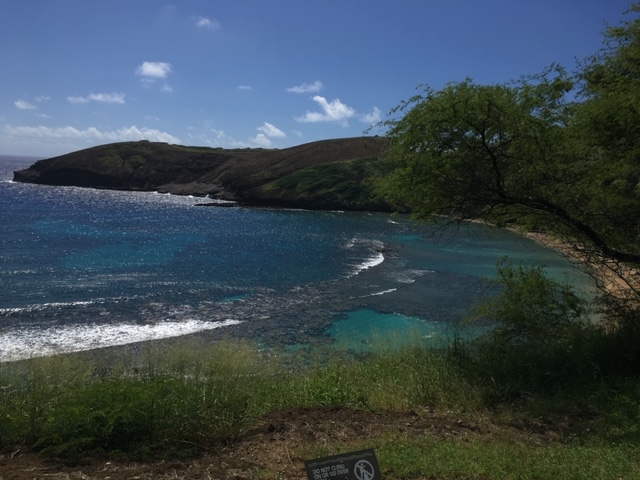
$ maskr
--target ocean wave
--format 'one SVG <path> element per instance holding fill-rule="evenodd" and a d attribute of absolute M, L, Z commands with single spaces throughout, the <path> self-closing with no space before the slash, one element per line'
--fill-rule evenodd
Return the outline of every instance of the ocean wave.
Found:
<path fill-rule="evenodd" d="M 3 271 L 0 271 L 0 275 L 7 276 L 23 275 L 28 274 L 39 274 L 38 270 L 32 269 L 25 269 L 21 270 Z"/>
<path fill-rule="evenodd" d="M 383 252 L 385 249 L 385 244 L 381 241 L 374 239 L 364 239 L 357 237 L 352 237 L 344 246 L 344 248 L 349 249 L 356 247 L 358 245 L 364 245 L 368 250 L 373 251 L 372 255 L 365 260 L 363 262 L 353 266 L 353 272 L 348 276 L 354 276 L 359 274 L 364 271 L 379 265 L 384 262 L 385 258 Z"/>
<path fill-rule="evenodd" d="M 373 293 L 361 296 L 361 297 L 358 298 L 363 298 L 375 296 L 379 296 L 394 292 L 395 291 L 397 291 L 397 288 L 390 288 L 392 289 L 388 289 Z"/>
<path fill-rule="evenodd" d="M 47 309 L 54 308 L 77 306 L 83 306 L 98 303 L 102 303 L 102 301 L 96 300 L 90 301 L 64 302 L 54 302 L 28 305 L 23 307 L 18 307 L 0 308 L 0 317 L 5 316 L 22 313 L 26 313 L 45 310 Z"/>
<path fill-rule="evenodd" d="M 118 304 L 125 301 L 148 298 L 150 295 L 122 295 L 124 296 L 103 297 L 99 297 L 89 300 L 85 300 L 66 302 L 51 302 L 32 304 L 19 307 L 12 307 L 0 308 L 0 317 L 7 317 L 11 315 L 26 313 L 37 312 L 53 309 L 64 309 L 70 307 L 82 307 L 95 305 Z M 83 283 L 85 287 L 89 284 Z"/>
<path fill-rule="evenodd" d="M 372 257 L 362 263 L 362 264 L 355 266 L 355 270 L 354 275 L 358 274 L 365 270 L 372 268 L 384 262 L 385 258 L 382 253 L 378 252 Z"/>
<path fill-rule="evenodd" d="M 395 273 L 394 280 L 399 283 L 408 284 L 414 283 L 418 277 L 420 277 L 428 273 L 434 273 L 434 271 L 430 270 L 410 269 Z"/>
<path fill-rule="evenodd" d="M 192 319 L 184 321 L 166 321 L 153 324 L 127 324 L 58 326 L 44 329 L 24 327 L 14 329 L 0 333 L 0 362 L 15 361 L 37 357 L 91 350 L 99 348 L 123 345 L 139 342 L 156 340 L 190 334 L 206 330 L 210 330 L 238 324 L 243 322 L 233 319 L 212 322 Z"/>

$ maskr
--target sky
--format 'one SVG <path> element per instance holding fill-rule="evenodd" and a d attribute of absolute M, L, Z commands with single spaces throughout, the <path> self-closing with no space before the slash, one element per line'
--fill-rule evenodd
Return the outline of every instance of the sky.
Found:
<path fill-rule="evenodd" d="M 380 127 L 368 128 L 387 118 L 391 109 L 419 92 L 420 84 L 437 89 L 468 77 L 480 84 L 502 83 L 540 72 L 555 62 L 573 71 L 579 61 L 601 49 L 605 26 L 619 24 L 630 4 L 628 0 L 182 0 L 0 0 L 0 154 L 50 157 L 101 144 L 142 139 L 185 145 L 231 148 L 283 148 L 324 139 L 385 133 Z"/>

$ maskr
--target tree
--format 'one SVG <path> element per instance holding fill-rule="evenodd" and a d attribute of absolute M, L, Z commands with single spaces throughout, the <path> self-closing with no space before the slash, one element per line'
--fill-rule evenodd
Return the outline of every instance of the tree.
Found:
<path fill-rule="evenodd" d="M 398 110 L 409 110 L 400 120 L 388 122 L 391 146 L 387 156 L 396 169 L 381 182 L 381 189 L 390 198 L 409 207 L 421 219 L 434 214 L 451 216 L 460 219 L 495 218 L 537 205 L 542 212 L 549 196 L 547 191 L 553 170 L 562 169 L 562 162 L 557 161 L 564 126 L 568 117 L 567 106 L 558 100 L 573 87 L 561 71 L 554 79 L 545 78 L 539 85 L 476 85 L 470 79 L 447 85 L 441 92 L 426 88 L 424 93 L 401 105 Z"/>
<path fill-rule="evenodd" d="M 420 94 L 401 104 L 393 111 L 403 116 L 385 122 L 391 142 L 387 157 L 393 169 L 379 184 L 379 191 L 398 206 L 408 208 L 422 220 L 437 215 L 459 220 L 479 219 L 496 223 L 512 222 L 523 228 L 541 228 L 569 242 L 600 273 L 603 266 L 628 285 L 624 295 L 631 293 L 637 302 L 640 293 L 629 266 L 638 268 L 640 263 L 640 21 L 636 18 L 605 32 L 605 48 L 585 62 L 577 73 L 570 77 L 561 66 L 554 66 L 539 75 L 504 84 L 478 85 L 469 79 L 450 84 L 438 92 L 426 87 Z M 640 13 L 640 5 L 635 5 L 629 13 Z"/>
<path fill-rule="evenodd" d="M 591 221 L 601 230 L 607 230 L 607 245 L 612 247 L 618 252 L 637 254 L 640 220 L 640 22 L 638 18 L 640 3 L 635 3 L 627 13 L 631 17 L 618 26 L 607 28 L 603 49 L 585 61 L 576 75 L 581 103 L 571 125 L 572 136 L 576 143 L 579 155 L 590 164 L 592 182 L 596 183 L 589 200 L 589 208 L 595 213 Z M 637 265 L 637 256 L 630 258 L 623 255 L 612 255 L 604 245 L 601 258 L 614 260 L 600 262 L 611 268 L 626 284 L 625 292 L 640 297 L 637 279 L 629 278 L 629 272 L 621 262 L 628 262 Z M 587 249 L 592 258 L 598 258 L 600 251 Z"/>

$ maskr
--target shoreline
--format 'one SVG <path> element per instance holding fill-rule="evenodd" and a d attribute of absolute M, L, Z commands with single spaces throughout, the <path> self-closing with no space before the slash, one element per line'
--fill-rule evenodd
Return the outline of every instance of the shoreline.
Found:
<path fill-rule="evenodd" d="M 594 280 L 596 289 L 619 299 L 628 299 L 630 295 L 640 290 L 640 270 L 614 262 L 590 262 L 587 254 L 580 251 L 567 242 L 549 234 L 538 232 L 521 232 L 516 229 L 508 228 L 519 233 L 554 251 L 578 264 L 578 267 Z"/>
<path fill-rule="evenodd" d="M 485 221 L 477 219 L 467 220 L 467 222 L 483 224 L 510 231 L 524 237 L 528 238 L 566 258 L 574 263 L 578 269 L 593 280 L 595 289 L 605 294 L 620 300 L 629 300 L 633 297 L 637 297 L 640 290 L 640 268 L 632 268 L 618 262 L 611 261 L 607 262 L 600 257 L 600 262 L 590 261 L 586 252 L 581 252 L 578 247 L 574 247 L 568 242 L 551 234 L 533 231 L 524 231 L 512 226 L 501 226 Z"/>

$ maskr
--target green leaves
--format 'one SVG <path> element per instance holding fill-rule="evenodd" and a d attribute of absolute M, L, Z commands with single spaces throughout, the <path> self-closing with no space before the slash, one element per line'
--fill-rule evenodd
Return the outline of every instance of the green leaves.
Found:
<path fill-rule="evenodd" d="M 527 344 L 542 347 L 553 345 L 571 348 L 576 342 L 577 337 L 581 336 L 590 326 L 588 302 L 574 291 L 571 286 L 548 279 L 541 267 L 522 268 L 503 263 L 498 268 L 498 283 L 502 288 L 501 293 L 476 308 L 473 316 L 485 319 L 498 326 L 490 334 L 503 343 Z"/>
<path fill-rule="evenodd" d="M 391 128 L 392 148 L 388 157 L 405 172 L 407 179 L 413 178 L 412 186 L 419 182 L 428 184 L 432 202 L 427 204 L 432 211 L 420 213 L 453 214 L 460 216 L 482 216 L 487 207 L 514 202 L 516 197 L 522 196 L 521 190 L 535 185 L 531 176 L 539 165 L 554 156 L 558 124 L 564 121 L 564 109 L 557 107 L 558 84 L 564 84 L 564 79 L 545 79 L 546 83 L 535 85 L 510 86 L 506 85 L 480 86 L 467 79 L 463 82 L 449 85 L 440 92 L 430 92 Z"/>

